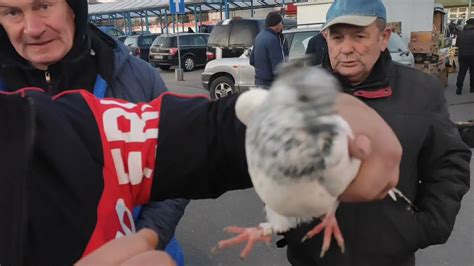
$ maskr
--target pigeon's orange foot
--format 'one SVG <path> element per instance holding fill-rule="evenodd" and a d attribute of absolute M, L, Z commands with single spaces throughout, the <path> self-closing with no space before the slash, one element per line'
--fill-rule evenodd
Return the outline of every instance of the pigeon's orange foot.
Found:
<path fill-rule="evenodd" d="M 268 235 L 265 228 L 261 227 L 252 227 L 248 228 L 232 226 L 228 226 L 223 231 L 234 234 L 238 235 L 226 240 L 218 241 L 217 247 L 213 248 L 213 253 L 219 249 L 223 249 L 232 246 L 240 244 L 244 242 L 248 242 L 245 246 L 240 255 L 240 258 L 243 259 L 250 253 L 253 247 L 256 242 L 264 242 L 269 245 L 271 241 L 271 236 Z"/>
<path fill-rule="evenodd" d="M 324 229 L 324 236 L 323 243 L 320 255 L 321 259 L 325 254 L 330 246 L 331 241 L 331 237 L 333 234 L 337 242 L 341 249 L 341 252 L 344 253 L 345 251 L 345 246 L 344 239 L 342 235 L 335 216 L 335 212 L 329 212 L 325 217 L 322 222 L 309 231 L 307 233 L 303 238 L 302 241 L 303 242 L 313 237 L 318 234 Z"/>

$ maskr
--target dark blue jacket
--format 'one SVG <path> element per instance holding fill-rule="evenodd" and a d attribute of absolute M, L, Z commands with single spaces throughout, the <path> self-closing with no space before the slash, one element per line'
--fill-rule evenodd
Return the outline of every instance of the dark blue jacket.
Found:
<path fill-rule="evenodd" d="M 114 40 L 90 24 L 85 32 L 89 42 L 87 50 L 72 54 L 68 54 L 64 60 L 49 67 L 48 71 L 51 78 L 49 84 L 45 79 L 45 71 L 34 69 L 14 52 L 11 45 L 7 46 L 8 40 L 5 34 L 0 34 L 0 57 L 0 90 L 14 91 L 26 87 L 39 87 L 45 90 L 48 94 L 53 95 L 65 90 L 84 89 L 94 93 L 98 98 L 109 97 L 122 99 L 132 102 L 149 102 L 167 90 L 159 72 L 144 61 L 129 55 L 128 49 L 121 43 Z M 147 227 L 157 231 L 160 237 L 159 247 L 164 248 L 171 239 L 189 201 L 180 199 L 154 202 L 144 207 L 137 223 L 137 228 Z"/>
<path fill-rule="evenodd" d="M 258 85 L 271 86 L 272 83 L 276 76 L 275 73 L 279 64 L 285 61 L 285 59 L 288 55 L 288 48 L 286 40 L 283 35 L 276 32 L 269 28 L 266 28 L 257 35 L 253 49 L 250 58 L 250 64 L 255 67 L 255 84 Z"/>

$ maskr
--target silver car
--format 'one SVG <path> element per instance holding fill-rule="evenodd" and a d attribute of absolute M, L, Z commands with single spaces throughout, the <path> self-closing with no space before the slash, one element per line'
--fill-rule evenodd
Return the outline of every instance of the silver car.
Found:
<path fill-rule="evenodd" d="M 204 88 L 208 90 L 212 99 L 217 99 L 233 93 L 245 91 L 254 86 L 254 76 L 255 74 L 254 67 L 249 64 L 249 57 L 252 49 L 248 49 L 239 58 L 228 58 L 216 59 L 208 62 L 203 73 L 201 75 L 201 80 Z M 305 56 L 305 52 L 308 45 L 309 40 L 320 31 L 320 28 L 299 28 L 286 31 L 283 32 L 289 43 L 289 58 L 293 59 Z M 393 60 L 406 65 L 414 66 L 414 57 L 397 34 L 392 34 L 388 48 L 391 54 Z"/>

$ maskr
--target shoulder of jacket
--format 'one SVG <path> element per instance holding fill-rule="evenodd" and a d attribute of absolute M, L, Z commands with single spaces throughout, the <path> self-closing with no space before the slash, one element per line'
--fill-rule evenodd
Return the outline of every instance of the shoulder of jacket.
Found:
<path fill-rule="evenodd" d="M 434 98 L 440 98 L 440 99 L 444 97 L 444 89 L 439 78 L 412 67 L 395 62 L 392 62 L 392 79 L 395 79 L 396 84 L 400 84 L 398 89 L 405 90 L 410 90 L 413 95 L 424 95 L 424 98 L 434 100 Z"/>

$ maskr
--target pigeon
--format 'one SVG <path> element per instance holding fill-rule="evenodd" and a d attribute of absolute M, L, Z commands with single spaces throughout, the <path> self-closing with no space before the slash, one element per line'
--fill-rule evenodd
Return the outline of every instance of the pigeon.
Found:
<path fill-rule="evenodd" d="M 224 231 L 238 235 L 227 240 L 219 241 L 214 251 L 248 241 L 240 255 L 242 259 L 248 255 L 256 242 L 270 243 L 272 234 L 282 233 L 317 218 L 321 218 L 321 222 L 303 236 L 302 242 L 324 231 L 323 245 L 320 254 L 321 258 L 329 248 L 333 234 L 343 254 L 345 249 L 344 239 L 339 228 L 335 215 L 339 203 L 338 198 L 345 190 L 357 174 L 361 163 L 358 159 L 349 156 L 348 143 L 354 136 L 349 124 L 335 111 L 335 101 L 340 88 L 338 81 L 324 69 L 317 67 L 304 67 L 306 61 L 302 60 L 287 63 L 281 68 L 279 78 L 275 81 L 270 90 L 252 89 L 240 95 L 235 107 L 237 116 L 247 127 L 245 146 L 249 172 L 255 191 L 264 203 L 267 222 L 251 228 L 245 228 L 233 226 L 227 227 Z M 395 199 L 397 194 L 403 195 L 397 189 L 388 193 Z"/>

